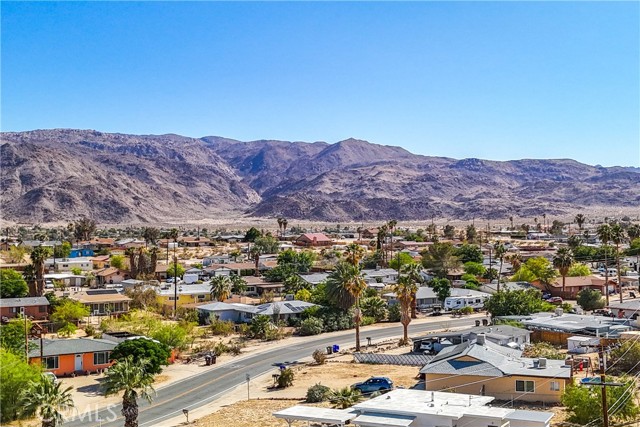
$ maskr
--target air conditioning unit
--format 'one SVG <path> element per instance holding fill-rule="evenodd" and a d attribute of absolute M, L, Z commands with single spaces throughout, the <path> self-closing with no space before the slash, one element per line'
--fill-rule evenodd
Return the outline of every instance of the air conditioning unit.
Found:
<path fill-rule="evenodd" d="M 545 369 L 547 366 L 547 359 L 545 358 L 539 358 L 538 361 L 538 367 L 541 369 Z"/>

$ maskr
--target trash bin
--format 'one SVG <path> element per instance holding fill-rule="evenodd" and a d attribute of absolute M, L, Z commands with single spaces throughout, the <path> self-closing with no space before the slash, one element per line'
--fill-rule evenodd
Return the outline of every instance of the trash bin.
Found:
<path fill-rule="evenodd" d="M 480 322 L 481 324 L 480 320 L 475 320 L 475 325 L 476 327 L 480 326 Z"/>
<path fill-rule="evenodd" d="M 212 356 L 208 355 L 205 355 L 205 360 L 206 366 L 210 366 L 212 361 Z"/>
<path fill-rule="evenodd" d="M 338 353 L 339 351 L 339 346 L 337 345 L 333 345 L 333 348 L 332 349 L 334 353 Z"/>
<path fill-rule="evenodd" d="M 333 353 L 333 349 L 332 346 L 327 346 L 326 349 L 327 354 L 329 355 Z"/>
<path fill-rule="evenodd" d="M 213 354 L 211 357 L 211 364 L 216 364 L 217 360 L 217 355 Z"/>

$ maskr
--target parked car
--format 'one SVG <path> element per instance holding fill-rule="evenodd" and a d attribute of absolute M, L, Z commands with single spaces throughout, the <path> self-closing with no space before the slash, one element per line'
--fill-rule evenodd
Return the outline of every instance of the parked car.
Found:
<path fill-rule="evenodd" d="M 615 316 L 610 310 L 606 309 L 597 309 L 593 311 L 593 315 L 611 317 L 615 317 Z"/>
<path fill-rule="evenodd" d="M 548 292 L 543 292 L 542 294 L 542 298 L 543 300 L 547 300 L 553 296 Z"/>
<path fill-rule="evenodd" d="M 547 298 L 547 302 L 550 302 L 548 303 L 559 305 L 563 303 L 563 299 L 560 297 L 552 297 L 548 299 Z"/>
<path fill-rule="evenodd" d="M 43 378 L 48 379 L 50 379 L 55 385 L 58 381 L 58 380 L 55 374 L 51 372 L 43 372 L 42 375 Z"/>
<path fill-rule="evenodd" d="M 386 377 L 372 377 L 367 380 L 363 382 L 352 385 L 352 388 L 359 390 L 363 394 L 370 394 L 377 391 L 389 391 L 393 389 L 393 381 Z"/>

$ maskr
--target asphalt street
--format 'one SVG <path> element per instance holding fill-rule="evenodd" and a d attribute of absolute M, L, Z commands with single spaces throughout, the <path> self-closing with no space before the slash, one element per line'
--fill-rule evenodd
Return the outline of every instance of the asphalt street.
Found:
<path fill-rule="evenodd" d="M 217 399 L 233 388 L 246 383 L 247 373 L 252 379 L 271 371 L 276 372 L 280 364 L 291 364 L 310 356 L 315 349 L 323 349 L 330 345 L 353 346 L 355 332 L 352 330 L 344 334 L 329 336 L 318 336 L 315 340 L 298 343 L 265 351 L 243 358 L 236 363 L 232 361 L 221 366 L 214 366 L 198 375 L 181 380 L 158 390 L 151 404 L 139 398 L 139 427 L 151 427 L 176 416 L 182 415 L 183 409 L 193 410 Z M 75 418 L 64 423 L 65 426 L 74 427 L 96 426 L 107 427 L 124 426 L 124 420 L 120 412 L 122 406 L 118 405 L 97 411 L 81 413 Z M 458 319 L 442 318 L 442 321 L 410 325 L 410 335 L 415 336 L 428 331 L 474 324 L 475 319 L 463 318 Z M 366 336 L 375 341 L 402 336 L 402 326 L 394 327 L 365 329 L 360 333 L 364 344 Z"/>

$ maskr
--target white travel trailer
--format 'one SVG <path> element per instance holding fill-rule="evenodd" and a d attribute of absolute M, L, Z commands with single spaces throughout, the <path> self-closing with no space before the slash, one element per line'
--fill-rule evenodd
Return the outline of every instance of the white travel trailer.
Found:
<path fill-rule="evenodd" d="M 462 296 L 453 296 L 445 298 L 444 307 L 445 310 L 456 310 L 461 309 L 465 307 L 470 307 L 476 310 L 481 310 L 484 306 L 484 302 L 487 298 L 483 295 L 464 295 Z"/>

